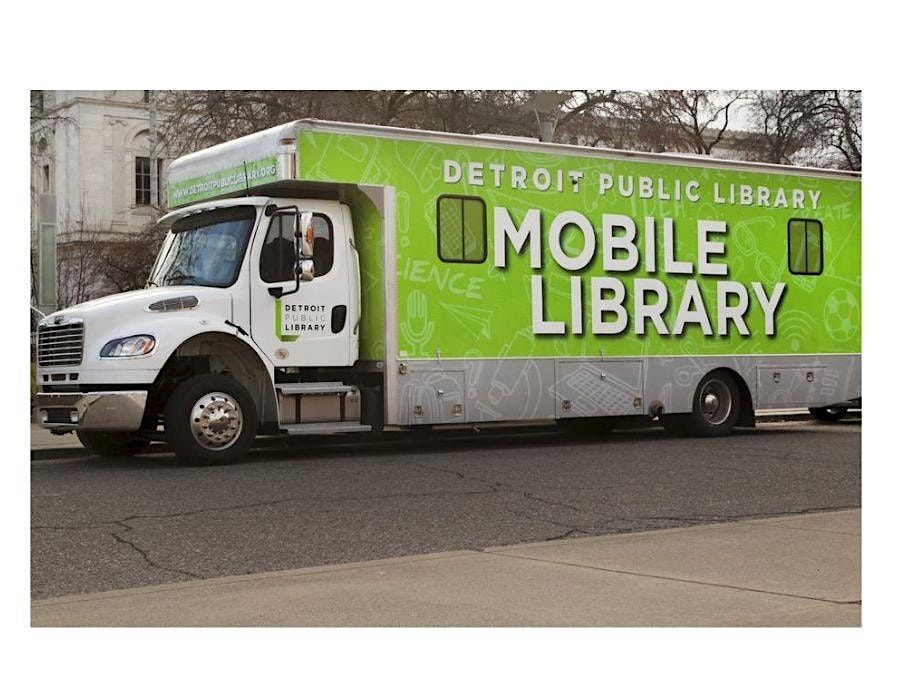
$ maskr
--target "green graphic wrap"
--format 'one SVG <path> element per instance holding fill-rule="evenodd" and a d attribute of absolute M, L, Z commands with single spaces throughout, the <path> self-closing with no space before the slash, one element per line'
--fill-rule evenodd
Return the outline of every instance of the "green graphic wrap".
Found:
<path fill-rule="evenodd" d="M 396 187 L 398 337 L 400 358 L 588 357 L 858 353 L 861 349 L 861 182 L 847 177 L 800 176 L 747 169 L 611 159 L 576 153 L 569 155 L 303 130 L 297 140 L 301 180 L 392 186 Z M 383 279 L 380 217 L 363 194 L 349 196 L 361 261 L 363 296 L 360 348 L 362 358 L 383 357 Z M 445 196 L 479 197 L 485 203 L 486 260 L 479 262 L 445 262 L 438 259 L 438 197 Z M 636 226 L 637 265 L 627 271 L 608 271 L 602 253 L 604 216 L 627 216 Z M 596 334 L 593 281 L 612 278 L 622 283 L 627 322 L 619 332 Z M 636 290 L 650 280 L 661 283 L 669 299 L 661 318 L 666 334 L 646 318 L 643 334 L 635 326 Z M 577 261 L 585 245 L 585 234 L 571 222 L 561 230 L 561 253 L 552 252 L 551 227 L 558 216 L 573 212 L 587 220 L 596 237 L 596 252 L 573 271 L 559 264 L 565 258 Z M 496 236 L 498 215 L 520 229 L 539 210 L 540 266 L 531 267 L 529 239 L 517 251 L 508 235 Z M 481 257 L 479 211 L 467 201 L 446 224 L 464 229 L 464 256 Z M 793 268 L 821 262 L 821 274 L 791 273 L 787 227 L 791 219 L 806 220 L 808 236 Z M 721 282 L 736 285 L 748 295 L 746 308 L 740 316 L 748 332 L 727 316 L 721 325 L 717 303 L 740 304 L 740 294 L 722 293 Z M 673 220 L 675 261 L 690 263 L 692 273 L 679 273 L 665 263 L 665 218 Z M 696 285 L 709 328 L 696 321 L 698 308 L 688 304 L 679 328 L 679 309 Z M 701 221 L 724 222 L 724 231 L 706 235 L 712 249 L 704 256 L 699 232 Z M 552 328 L 564 323 L 564 332 L 534 333 L 534 313 Z M 699 273 L 703 262 L 725 266 L 725 274 Z M 756 284 L 764 295 L 777 301 L 769 320 Z M 463 253 L 462 245 L 444 235 L 446 248 Z M 496 266 L 497 247 L 506 248 L 505 266 Z M 535 305 L 535 277 L 539 277 L 541 304 Z M 513 168 L 523 169 L 524 186 L 513 177 Z M 658 300 L 651 291 L 642 300 L 649 305 Z M 601 321 L 614 322 L 617 315 L 603 313 Z M 612 259 L 626 258 L 627 250 L 617 250 Z M 652 238 L 648 238 L 647 217 L 653 220 Z M 611 301 L 611 289 L 603 290 L 600 297 Z M 611 236 L 622 236 L 621 228 L 612 227 Z"/>
<path fill-rule="evenodd" d="M 270 156 L 244 164 L 168 185 L 168 205 L 172 208 L 200 200 L 211 199 L 249 187 L 259 186 L 274 181 L 277 176 L 277 156 Z"/>

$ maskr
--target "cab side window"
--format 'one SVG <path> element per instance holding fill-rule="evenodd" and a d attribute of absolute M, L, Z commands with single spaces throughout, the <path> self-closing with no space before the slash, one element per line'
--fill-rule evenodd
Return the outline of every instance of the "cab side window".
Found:
<path fill-rule="evenodd" d="M 294 280 L 294 253 L 293 214 L 278 214 L 272 217 L 261 251 L 260 262 L 260 276 L 264 282 L 271 283 L 290 281 Z M 316 278 L 326 275 L 332 268 L 334 249 L 332 224 L 324 214 L 314 214 L 312 223 L 314 234 L 314 269 Z"/>

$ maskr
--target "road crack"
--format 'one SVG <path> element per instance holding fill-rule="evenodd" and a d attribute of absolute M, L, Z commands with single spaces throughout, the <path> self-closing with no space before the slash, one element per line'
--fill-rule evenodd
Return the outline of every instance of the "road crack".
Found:
<path fill-rule="evenodd" d="M 200 574 L 163 565 L 151 558 L 147 550 L 143 549 L 134 542 L 115 532 L 111 532 L 110 535 L 116 542 L 129 547 L 141 557 L 144 562 L 155 569 L 161 570 L 190 577 L 196 579 L 203 578 Z M 134 527 L 132 527 L 123 521 L 117 521 L 116 524 L 124 528 L 125 532 L 134 531 Z"/>
<path fill-rule="evenodd" d="M 30 528 L 34 530 L 63 531 L 70 530 L 90 529 L 140 520 L 173 519 L 194 516 L 200 514 L 273 507 L 281 504 L 304 501 L 313 502 L 339 503 L 343 502 L 387 500 L 401 498 L 427 498 L 434 497 L 482 495 L 495 492 L 492 490 L 482 491 L 449 491 L 353 496 L 304 496 L 290 497 L 255 503 L 223 506 L 216 506 L 172 513 L 135 515 L 130 515 L 119 519 L 98 521 L 79 524 L 61 525 L 35 524 Z"/>

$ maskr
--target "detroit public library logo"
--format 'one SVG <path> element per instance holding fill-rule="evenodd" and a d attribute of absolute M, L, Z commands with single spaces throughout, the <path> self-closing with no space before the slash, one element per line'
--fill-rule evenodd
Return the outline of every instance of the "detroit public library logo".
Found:
<path fill-rule="evenodd" d="M 751 281 L 749 286 L 729 278 L 729 265 L 724 259 L 728 225 L 724 220 L 696 219 L 696 257 L 692 260 L 677 259 L 676 225 L 672 218 L 638 217 L 615 213 L 599 214 L 599 234 L 588 216 L 576 210 L 564 210 L 551 216 L 546 238 L 552 260 L 570 273 L 571 310 L 567 321 L 547 320 L 544 313 L 545 282 L 542 274 L 531 275 L 532 332 L 537 335 L 583 334 L 584 330 L 584 277 L 577 275 L 599 255 L 605 272 L 615 274 L 634 272 L 641 268 L 652 277 L 633 277 L 629 296 L 622 280 L 615 276 L 591 276 L 586 283 L 590 300 L 591 332 L 595 335 L 614 335 L 624 332 L 632 319 L 634 332 L 641 337 L 652 329 L 661 336 L 681 336 L 689 326 L 697 326 L 705 336 L 727 336 L 732 327 L 743 337 L 755 331 L 772 337 L 776 332 L 776 314 L 787 290 L 784 282 Z M 820 190 L 713 182 L 707 187 L 701 181 L 600 172 L 595 177 L 598 195 L 647 200 L 696 203 L 706 200 L 715 205 L 760 207 L 793 211 L 818 209 L 821 196 Z M 443 161 L 443 183 L 503 189 L 579 194 L 585 177 L 584 171 L 474 162 Z M 527 255 L 531 270 L 543 272 L 544 216 L 540 208 L 529 208 L 518 223 L 504 205 L 493 206 L 494 268 L 507 268 L 507 245 L 517 255 Z M 563 232 L 573 226 L 580 231 L 583 244 L 575 255 L 563 247 Z M 715 280 L 713 314 L 708 314 L 697 277 Z M 660 275 L 687 276 L 683 289 L 674 295 Z M 759 306 L 763 316 L 761 328 L 750 329 L 747 318 L 751 303 Z M 676 310 L 671 327 L 663 318 L 670 307 Z M 639 223 L 643 238 L 638 239 Z"/>

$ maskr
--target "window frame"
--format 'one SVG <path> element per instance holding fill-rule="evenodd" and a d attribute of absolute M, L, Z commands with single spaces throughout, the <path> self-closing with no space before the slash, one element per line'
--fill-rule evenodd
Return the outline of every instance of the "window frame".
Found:
<path fill-rule="evenodd" d="M 159 206 L 163 205 L 164 193 L 163 179 L 165 159 L 161 157 L 156 157 L 157 165 L 157 176 L 156 180 L 157 188 L 157 200 L 155 205 Z M 152 201 L 152 193 L 151 195 L 151 203 Z M 152 182 L 152 176 L 151 178 L 151 184 Z"/>
<path fill-rule="evenodd" d="M 825 251 L 824 234 L 824 227 L 821 220 L 813 218 L 797 217 L 788 219 L 787 226 L 787 260 L 789 272 L 794 275 L 807 276 L 818 276 L 822 274 L 824 270 Z M 793 223 L 803 222 L 803 245 L 805 253 L 805 260 L 806 266 L 805 270 L 799 271 L 795 271 L 793 267 L 791 227 Z M 820 254 L 817 271 L 810 270 L 809 265 L 808 232 L 811 224 L 818 226 L 819 238 L 819 250 Z"/>
<path fill-rule="evenodd" d="M 272 281 L 267 280 L 263 275 L 262 260 L 262 252 L 266 245 L 269 233 L 275 220 L 276 219 L 290 216 L 290 213 L 276 213 L 271 216 L 265 233 L 263 236 L 262 241 L 257 259 L 257 265 L 258 275 L 261 281 L 268 284 L 275 284 L 293 281 L 294 277 L 287 279 L 280 279 Z M 314 280 L 327 276 L 334 270 L 334 259 L 335 237 L 334 226 L 331 218 L 327 214 L 319 212 L 313 212 L 313 220 L 317 217 L 323 218 L 328 227 L 329 241 L 331 244 L 332 250 L 331 267 L 324 273 L 320 274 L 317 272 L 314 273 Z"/>
<path fill-rule="evenodd" d="M 148 206 L 152 205 L 152 159 L 148 156 L 136 156 L 134 162 L 134 184 L 135 188 L 134 197 L 134 206 Z M 140 184 L 138 179 L 142 177 L 147 176 L 146 201 L 139 200 L 145 192 L 142 181 Z M 146 165 L 146 173 L 139 173 L 139 163 L 142 169 Z"/>
<path fill-rule="evenodd" d="M 486 262 L 488 253 L 487 210 L 485 200 L 479 196 L 448 194 L 441 194 L 436 200 L 437 252 L 439 260 L 446 263 L 465 264 L 477 264 Z M 442 242 L 441 235 L 441 201 L 445 199 L 459 200 L 464 204 L 466 200 L 480 203 L 482 215 L 482 240 L 484 245 L 482 259 L 465 259 L 465 208 L 461 205 L 461 235 L 461 249 L 462 259 L 444 258 L 441 247 Z"/>

